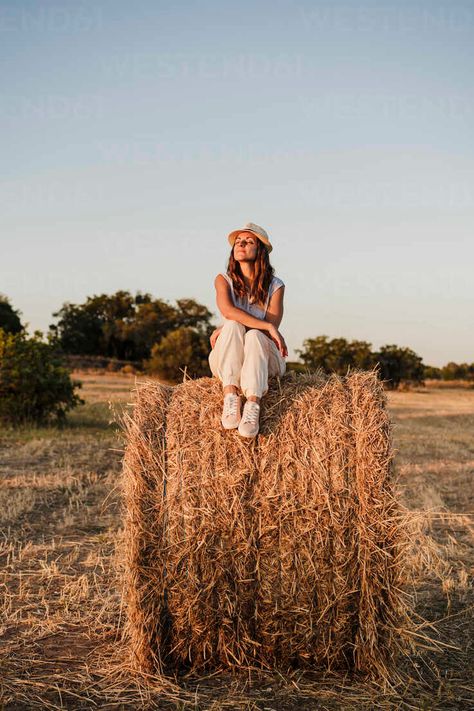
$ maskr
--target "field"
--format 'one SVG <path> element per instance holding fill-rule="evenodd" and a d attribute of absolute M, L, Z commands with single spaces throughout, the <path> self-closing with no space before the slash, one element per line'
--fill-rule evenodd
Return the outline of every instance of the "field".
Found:
<path fill-rule="evenodd" d="M 473 477 L 474 471 L 474 389 L 435 387 L 387 394 L 394 425 L 399 495 L 408 508 L 423 511 L 427 537 L 423 551 L 413 548 L 419 567 L 419 580 L 414 592 L 417 613 L 428 622 L 422 629 L 436 641 L 419 661 L 406 688 L 380 690 L 372 685 L 338 678 L 319 680 L 266 677 L 249 685 L 246 679 L 207 679 L 197 686 L 183 681 L 183 691 L 170 681 L 164 688 L 157 680 L 134 679 L 125 662 L 123 650 L 120 569 L 117 574 L 113 555 L 121 533 L 119 484 L 123 443 L 116 420 L 131 401 L 134 376 L 75 373 L 83 383 L 82 395 L 87 402 L 72 414 L 65 428 L 0 430 L 0 512 L 1 674 L 0 701 L 2 709 L 63 708 L 137 709 L 141 708 L 240 709 L 468 709 L 474 707 L 474 632 L 472 572 L 474 563 Z"/>

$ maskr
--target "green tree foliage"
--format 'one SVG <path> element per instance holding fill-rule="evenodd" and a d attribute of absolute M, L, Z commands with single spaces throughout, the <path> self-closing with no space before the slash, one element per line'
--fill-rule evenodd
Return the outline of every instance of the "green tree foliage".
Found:
<path fill-rule="evenodd" d="M 442 369 L 434 366 L 428 366 L 428 365 L 424 367 L 424 379 L 441 379 L 442 377 Z"/>
<path fill-rule="evenodd" d="M 208 363 L 209 343 L 207 334 L 203 334 L 188 326 L 183 326 L 170 332 L 158 343 L 153 347 L 150 358 L 146 363 L 146 371 L 170 381 L 175 382 L 182 382 L 183 374 L 185 368 L 188 375 L 194 377 L 211 376 Z"/>
<path fill-rule="evenodd" d="M 163 300 L 151 299 L 136 305 L 134 317 L 123 323 L 121 333 L 124 346 L 123 352 L 129 355 L 124 359 L 142 361 L 150 356 L 153 345 L 158 342 L 173 329 L 178 327 L 175 308 Z"/>
<path fill-rule="evenodd" d="M 61 309 L 52 315 L 59 320 L 57 324 L 50 326 L 51 331 L 58 339 L 65 353 L 80 355 L 94 355 L 126 359 L 128 353 L 133 349 L 127 338 L 126 328 L 133 319 L 136 305 L 136 301 L 129 292 L 119 291 L 111 296 L 103 294 L 98 296 L 88 297 L 85 303 L 80 305 L 65 303 Z"/>
<path fill-rule="evenodd" d="M 471 381 L 474 380 L 474 363 L 468 364 L 466 363 L 458 364 L 454 362 L 450 362 L 441 368 L 441 377 L 445 380 L 467 380 Z"/>
<path fill-rule="evenodd" d="M 37 331 L 31 339 L 23 332 L 11 335 L 0 328 L 0 421 L 16 425 L 28 422 L 40 424 L 54 418 L 58 421 L 64 420 L 67 411 L 83 402 L 74 391 L 80 384 L 71 380 L 68 370 L 64 367 L 56 344 L 52 341 L 44 342 L 41 333 Z"/>
<path fill-rule="evenodd" d="M 402 348 L 396 345 L 385 345 L 375 354 L 376 360 L 380 367 L 379 373 L 381 378 L 387 381 L 387 386 L 393 389 L 398 388 L 401 382 L 408 382 L 416 384 L 420 384 L 424 382 L 424 366 L 421 357 L 409 348 Z"/>
<path fill-rule="evenodd" d="M 212 313 L 204 306 L 192 299 L 180 299 L 176 301 L 177 307 L 176 319 L 178 327 L 190 327 L 208 338 L 215 327 L 211 324 Z"/>
<path fill-rule="evenodd" d="M 65 303 L 61 309 L 52 315 L 59 319 L 58 323 L 50 326 L 51 333 L 57 337 L 60 344 L 65 353 L 80 355 L 100 355 L 102 343 L 102 331 L 100 318 L 88 304 L 80 306 L 73 304 Z"/>
<path fill-rule="evenodd" d="M 13 308 L 8 298 L 0 293 L 0 328 L 6 332 L 15 334 L 21 332 L 24 328 L 20 319 L 20 313 Z"/>
<path fill-rule="evenodd" d="M 57 312 L 53 316 L 58 319 L 57 323 L 51 326 L 51 330 L 57 337 L 64 351 L 69 354 L 80 355 L 94 355 L 133 361 L 141 361 L 149 359 L 153 345 L 158 343 L 169 333 L 182 327 L 191 327 L 198 335 L 208 336 L 212 330 L 211 320 L 212 316 L 208 309 L 192 299 L 179 299 L 174 306 L 160 299 L 155 299 L 149 294 L 138 294 L 134 297 L 129 291 L 119 291 L 114 294 L 89 297 L 84 304 L 79 305 L 67 303 Z"/>
<path fill-rule="evenodd" d="M 388 387 L 395 388 L 403 381 L 409 381 L 415 383 L 422 383 L 424 376 L 424 368 L 421 357 L 408 348 L 401 348 L 395 345 L 385 345 L 379 351 L 373 352 L 369 342 L 354 340 L 350 342 L 343 338 L 337 338 L 329 340 L 327 336 L 323 335 L 315 338 L 304 340 L 303 349 L 296 351 L 304 365 L 311 370 L 322 368 L 325 372 L 345 375 L 349 369 L 371 369 L 378 364 L 378 375 L 387 382 Z"/>
<path fill-rule="evenodd" d="M 323 335 L 315 338 L 306 339 L 303 344 L 303 349 L 296 351 L 306 367 L 312 369 L 322 368 L 325 372 L 334 372 L 342 375 L 347 373 L 348 368 L 355 368 L 370 369 L 374 363 L 374 357 L 371 351 L 371 344 L 364 341 L 354 340 L 350 342 L 343 338 L 329 340 L 327 336 Z"/>

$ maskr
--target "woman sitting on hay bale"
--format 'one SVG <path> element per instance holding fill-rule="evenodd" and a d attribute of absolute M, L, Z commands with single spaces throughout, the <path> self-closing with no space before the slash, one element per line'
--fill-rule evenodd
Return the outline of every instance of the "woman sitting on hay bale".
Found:
<path fill-rule="evenodd" d="M 213 332 L 210 339 L 212 348 L 209 358 L 211 372 L 223 383 L 224 403 L 221 421 L 225 429 L 237 428 L 242 437 L 255 437 L 259 430 L 260 399 L 268 392 L 268 377 L 284 375 L 286 368 L 285 358 L 288 354 L 286 343 L 279 329 L 283 314 L 284 282 L 276 276 L 268 258 L 272 247 L 266 230 L 252 223 L 247 223 L 243 229 L 231 232 L 227 238 L 232 246 L 226 273 L 219 273 L 215 279 L 217 305 L 224 319 L 224 324 Z M 239 386 L 246 400 L 242 414 Z"/>

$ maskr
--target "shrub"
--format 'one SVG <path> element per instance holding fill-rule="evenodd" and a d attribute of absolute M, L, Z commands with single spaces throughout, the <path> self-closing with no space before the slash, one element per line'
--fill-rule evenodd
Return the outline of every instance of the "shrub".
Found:
<path fill-rule="evenodd" d="M 23 332 L 11 335 L 0 328 L 0 421 L 16 425 L 29 422 L 37 424 L 41 424 L 52 419 L 64 421 L 66 412 L 83 402 L 74 391 L 81 384 L 71 380 L 68 369 L 64 367 L 60 353 L 54 341 L 43 342 L 41 332 L 35 332 L 34 337 L 29 337 Z"/>
<path fill-rule="evenodd" d="M 133 365 L 127 364 L 121 368 L 119 372 L 126 375 L 132 374 L 136 374 L 137 370 Z"/>
<path fill-rule="evenodd" d="M 171 381 L 177 382 L 182 380 L 184 368 L 191 377 L 199 377 L 211 375 L 208 363 L 209 343 L 207 336 L 189 327 L 181 327 L 171 332 L 152 348 L 151 357 L 145 364 L 146 371 Z"/>

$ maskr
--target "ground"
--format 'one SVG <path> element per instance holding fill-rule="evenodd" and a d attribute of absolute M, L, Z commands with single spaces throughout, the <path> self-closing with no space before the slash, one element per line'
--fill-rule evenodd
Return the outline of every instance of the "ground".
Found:
<path fill-rule="evenodd" d="M 4 710 L 41 708 L 174 709 L 337 709 L 468 709 L 474 707 L 473 591 L 474 537 L 473 503 L 474 445 L 474 389 L 426 387 L 404 392 L 387 393 L 394 426 L 397 482 L 400 498 L 409 509 L 422 511 L 425 530 L 424 546 L 416 552 L 420 573 L 414 593 L 417 613 L 435 625 L 422 628 L 439 643 L 417 662 L 406 689 L 383 690 L 360 681 L 339 679 L 322 680 L 266 678 L 250 686 L 240 679 L 208 679 L 195 688 L 188 684 L 184 691 L 170 682 L 162 687 L 157 680 L 136 680 L 124 662 L 120 577 L 116 572 L 114 553 L 122 531 L 119 487 L 123 442 L 117 421 L 133 399 L 134 376 L 88 373 L 74 373 L 83 383 L 82 395 L 87 402 L 71 414 L 65 428 L 0 430 L 0 602 L 2 613 L 0 621 L 0 702 Z"/>

